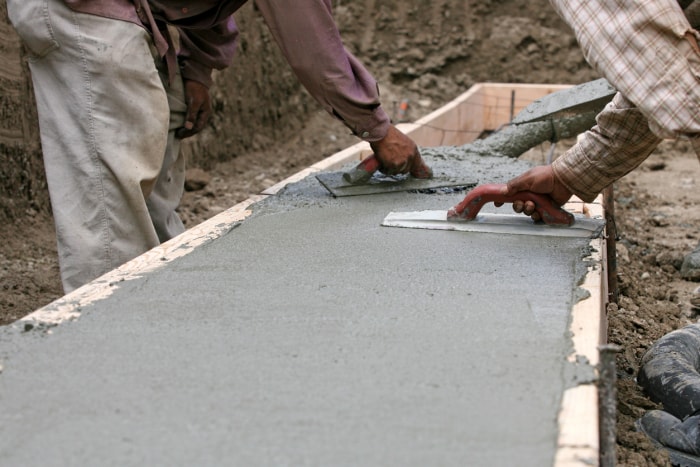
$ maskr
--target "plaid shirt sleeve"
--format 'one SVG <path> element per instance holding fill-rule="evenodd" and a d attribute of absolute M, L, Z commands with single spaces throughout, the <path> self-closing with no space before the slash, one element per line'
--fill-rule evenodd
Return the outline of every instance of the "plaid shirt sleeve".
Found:
<path fill-rule="evenodd" d="M 698 33 L 691 26 L 676 0 L 658 0 L 641 2 L 637 0 L 550 0 L 555 9 L 573 29 L 587 61 L 619 91 L 639 108 L 649 121 L 653 131 L 663 138 L 673 138 L 689 134 L 700 134 L 700 93 L 700 50 L 697 43 Z"/>
<path fill-rule="evenodd" d="M 562 183 L 584 200 L 590 201 L 604 188 L 636 167 L 650 154 L 663 138 L 690 137 L 695 143 L 700 138 L 700 50 L 697 43 L 698 32 L 693 29 L 676 0 L 660 0 L 640 2 L 636 0 L 549 0 L 557 12 L 573 29 L 587 61 L 619 91 L 615 99 L 597 118 L 597 125 L 582 138 L 579 143 L 552 164 L 555 173 Z"/>
<path fill-rule="evenodd" d="M 597 125 L 583 135 L 579 143 L 564 154 L 552 162 L 552 169 L 559 180 L 572 192 L 586 202 L 591 202 L 604 188 L 631 171 L 644 161 L 662 140 L 650 130 L 647 120 L 637 108 L 618 92 L 613 101 L 596 117 Z"/>

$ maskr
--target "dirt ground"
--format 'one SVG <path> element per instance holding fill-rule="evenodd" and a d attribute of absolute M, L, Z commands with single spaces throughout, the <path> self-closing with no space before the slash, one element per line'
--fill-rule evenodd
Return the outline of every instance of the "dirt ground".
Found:
<path fill-rule="evenodd" d="M 395 10 L 370 0 L 366 2 L 336 3 L 336 15 L 348 44 L 379 78 L 384 104 L 395 119 L 414 120 L 457 96 L 475 82 L 488 81 L 548 83 L 579 83 L 597 77 L 585 64 L 573 38 L 544 1 L 522 2 L 469 2 L 470 17 L 449 12 L 448 5 L 462 2 L 436 1 L 425 17 L 399 7 Z M 618 356 L 618 466 L 669 465 L 665 455 L 634 430 L 633 423 L 644 411 L 657 406 L 642 394 L 634 380 L 642 354 L 659 336 L 698 319 L 688 302 L 691 291 L 699 284 L 682 280 L 679 273 L 680 261 L 700 243 L 700 190 L 700 165 L 688 145 L 681 142 L 665 142 L 643 165 L 615 185 L 619 302 L 609 306 L 609 341 L 620 345 L 623 350 Z M 189 228 L 305 167 L 357 141 L 346 128 L 319 110 L 312 112 L 292 138 L 246 152 L 189 173 L 193 188 L 186 193 L 179 212 Z M 0 324 L 9 323 L 61 296 L 52 220 L 46 211 L 29 209 L 19 221 L 0 225 Z M 410 20 L 441 24 L 441 33 L 432 36 L 418 27 L 414 35 Z M 364 11 L 372 11 L 370 6 L 379 10 L 365 30 L 353 26 Z M 400 117 L 395 104 L 405 99 L 410 103 L 408 115 Z M 403 15 L 400 27 L 391 22 L 392 14 Z M 197 180 L 205 186 L 195 188 Z"/>

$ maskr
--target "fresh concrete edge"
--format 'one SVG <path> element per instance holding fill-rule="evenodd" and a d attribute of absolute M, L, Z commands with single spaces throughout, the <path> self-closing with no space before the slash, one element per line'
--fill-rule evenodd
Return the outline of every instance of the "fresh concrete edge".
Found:
<path fill-rule="evenodd" d="M 253 204 L 265 198 L 263 195 L 255 195 L 198 225 L 178 236 L 152 249 L 47 305 L 21 318 L 10 326 L 18 325 L 23 326 L 30 324 L 39 329 L 46 329 L 74 319 L 80 315 L 81 307 L 109 297 L 121 282 L 134 279 L 160 268 L 172 260 L 185 256 L 198 247 L 228 232 L 252 213 L 248 208 Z"/>
<path fill-rule="evenodd" d="M 598 465 L 600 452 L 599 421 L 599 393 L 596 381 L 566 389 L 563 395 L 558 419 L 559 435 L 554 467 L 588 466 Z M 584 358 L 590 366 L 597 367 L 599 360 L 598 346 L 607 341 L 607 318 L 604 312 L 608 298 L 606 240 L 605 236 L 590 240 L 591 253 L 588 259 L 590 263 L 581 287 L 591 294 L 585 299 L 578 302 L 572 307 L 570 328 L 573 344 L 573 351 L 568 360 L 575 364 L 578 358 Z M 592 203 L 583 203 L 573 198 L 566 208 L 575 211 L 579 211 L 574 205 L 579 204 L 581 211 L 587 210 L 590 216 L 605 218 L 601 195 Z"/>

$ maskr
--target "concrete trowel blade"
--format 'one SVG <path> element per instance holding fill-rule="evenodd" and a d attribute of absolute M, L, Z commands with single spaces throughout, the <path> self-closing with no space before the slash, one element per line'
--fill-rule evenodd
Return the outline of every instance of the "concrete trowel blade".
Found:
<path fill-rule="evenodd" d="M 390 212 L 382 222 L 381 226 L 440 230 L 508 234 L 548 236 L 567 237 L 594 237 L 600 234 L 605 223 L 603 219 L 588 218 L 580 215 L 576 215 L 574 224 L 570 227 L 552 226 L 541 223 L 536 223 L 530 218 L 524 215 L 479 213 L 474 220 L 447 220 L 447 211 L 437 210 L 430 210 L 426 211 L 400 212 Z"/>
<path fill-rule="evenodd" d="M 347 182 L 342 178 L 343 172 L 317 173 L 316 178 L 335 197 L 378 194 L 414 190 L 424 190 L 442 188 L 467 187 L 471 188 L 477 185 L 478 179 L 461 179 L 445 175 L 437 175 L 430 179 L 418 179 L 407 175 L 387 176 L 376 174 L 366 183 L 354 185 Z"/>

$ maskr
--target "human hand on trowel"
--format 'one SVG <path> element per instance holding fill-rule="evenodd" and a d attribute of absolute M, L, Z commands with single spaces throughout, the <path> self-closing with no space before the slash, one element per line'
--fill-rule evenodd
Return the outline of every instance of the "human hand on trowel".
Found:
<path fill-rule="evenodd" d="M 529 192 L 547 195 L 555 205 L 562 206 L 569 200 L 573 193 L 561 182 L 554 172 L 551 165 L 537 166 L 510 180 L 501 188 L 501 194 L 507 197 L 511 197 L 520 192 Z M 530 200 L 513 200 L 512 207 L 515 212 L 522 213 L 529 216 L 535 221 L 542 221 L 540 214 L 537 210 L 534 202 Z M 500 206 L 504 203 L 493 203 L 497 206 Z"/>
<path fill-rule="evenodd" d="M 484 204 L 490 202 L 499 207 L 506 203 L 512 203 L 514 211 L 528 215 L 535 221 L 541 221 L 549 225 L 566 225 L 571 226 L 574 222 L 574 215 L 560 207 L 568 201 L 572 193 L 565 187 L 552 171 L 550 166 L 542 166 L 534 168 L 511 180 L 506 184 L 487 184 L 476 187 L 468 193 L 464 200 L 452 208 L 447 213 L 447 220 L 474 220 Z"/>
<path fill-rule="evenodd" d="M 409 173 L 415 178 L 424 179 L 432 178 L 433 173 L 422 158 L 415 142 L 391 124 L 385 138 L 375 142 L 370 142 L 370 146 L 375 154 L 365 159 L 356 167 L 342 176 L 346 181 L 354 184 L 363 183 L 370 179 L 374 172 L 378 170 L 387 175 L 393 175 Z"/>

